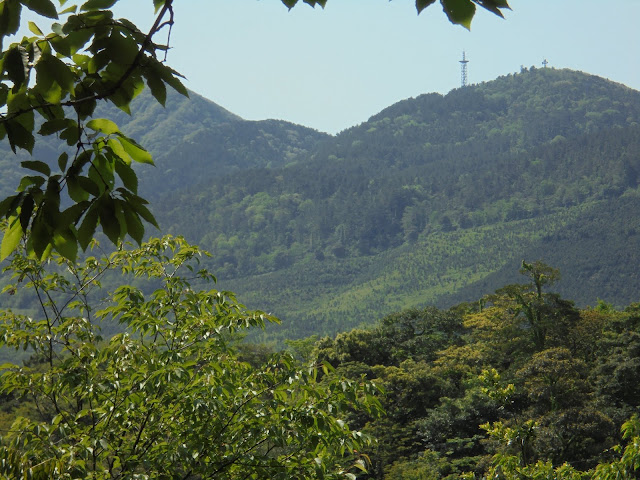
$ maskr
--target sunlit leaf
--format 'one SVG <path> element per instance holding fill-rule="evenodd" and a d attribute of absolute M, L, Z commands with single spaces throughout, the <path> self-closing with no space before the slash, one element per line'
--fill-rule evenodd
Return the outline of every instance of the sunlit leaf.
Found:
<path fill-rule="evenodd" d="M 135 161 L 141 163 L 149 164 L 153 165 L 152 157 L 150 153 L 144 149 L 133 140 L 123 135 L 119 135 L 117 139 L 120 143 L 128 155 Z"/>
<path fill-rule="evenodd" d="M 87 127 L 95 131 L 98 131 L 107 135 L 115 134 L 120 132 L 119 128 L 116 123 L 108 119 L 101 118 L 99 119 L 93 119 L 87 123 Z"/>
<path fill-rule="evenodd" d="M 18 218 L 12 217 L 9 220 L 9 228 L 4 233 L 0 247 L 0 261 L 1 261 L 8 257 L 18 246 L 23 234 L 22 226 Z"/>

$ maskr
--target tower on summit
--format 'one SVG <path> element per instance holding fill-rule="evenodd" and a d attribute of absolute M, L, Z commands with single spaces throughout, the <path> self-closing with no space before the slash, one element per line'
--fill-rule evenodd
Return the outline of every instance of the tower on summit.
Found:
<path fill-rule="evenodd" d="M 464 50 L 463 53 L 462 60 L 460 60 L 461 66 L 461 87 L 466 87 L 468 83 L 467 70 L 467 65 L 469 61 L 466 58 L 466 54 Z"/>

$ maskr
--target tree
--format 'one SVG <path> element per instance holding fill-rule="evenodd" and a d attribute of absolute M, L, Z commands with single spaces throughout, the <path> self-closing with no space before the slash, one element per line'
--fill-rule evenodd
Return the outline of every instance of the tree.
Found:
<path fill-rule="evenodd" d="M 75 260 L 79 246 L 85 251 L 98 228 L 116 245 L 128 235 L 140 244 L 144 235 L 144 222 L 157 226 L 145 200 L 137 195 L 138 179 L 131 162 L 153 163 L 150 154 L 133 139 L 124 135 L 112 120 L 93 117 L 98 101 L 103 100 L 129 113 L 130 102 L 147 86 L 158 102 L 164 105 L 168 86 L 187 96 L 179 74 L 166 64 L 171 28 L 174 22 L 173 0 L 153 0 L 156 18 L 149 32 L 143 33 L 128 19 L 115 19 L 110 10 L 119 0 L 89 0 L 80 5 L 67 5 L 66 0 L 59 0 L 60 9 L 50 0 L 1 0 L 0 5 L 0 44 L 23 26 L 23 6 L 44 18 L 66 21 L 53 24 L 51 32 L 44 32 L 36 22 L 27 23 L 31 34 L 3 49 L 0 61 L 0 140 L 7 138 L 13 152 L 22 149 L 33 155 L 36 141 L 56 134 L 63 147 L 55 165 L 53 159 L 32 159 L 21 163 L 30 172 L 22 178 L 16 193 L 0 202 L 0 218 L 5 217 L 10 223 L 0 246 L 0 261 L 15 250 L 23 237 L 27 239 L 29 251 L 39 258 L 45 258 L 53 250 L 69 259 Z M 450 21 L 469 27 L 478 5 L 502 17 L 501 9 L 508 8 L 507 0 L 440 0 Z M 416 0 L 418 14 L 436 0 Z M 303 0 L 306 4 L 324 6 L 327 0 Z M 299 0 L 281 0 L 288 8 L 294 7 Z M 166 41 L 156 38 L 166 32 Z"/>
<path fill-rule="evenodd" d="M 350 381 L 331 374 L 319 381 L 318 365 L 300 366 L 287 354 L 275 355 L 257 368 L 239 359 L 232 341 L 234 333 L 275 320 L 264 313 L 246 310 L 229 292 L 195 290 L 190 281 L 214 281 L 211 275 L 197 266 L 201 251 L 178 238 L 154 239 L 131 251 L 121 250 L 104 259 L 88 258 L 81 266 L 54 254 L 51 272 L 38 260 L 15 254 L 9 268 L 17 283 L 7 288 L 31 288 L 41 301 L 37 319 L 4 311 L 0 313 L 0 346 L 31 349 L 34 360 L 27 365 L 6 364 L 1 366 L 0 391 L 33 403 L 36 415 L 17 418 L 0 443 L 0 477 L 5 478 L 107 479 L 128 478 L 234 479 L 239 478 L 355 478 L 353 471 L 365 470 L 366 458 L 359 454 L 370 439 L 349 427 L 344 418 L 353 411 L 375 416 L 381 412 L 374 384 L 360 380 Z M 113 270 L 148 281 L 158 288 L 150 294 L 130 285 L 121 285 L 103 302 L 95 301 L 100 279 Z M 101 339 L 98 323 L 110 319 L 119 322 L 126 330 L 109 339 Z"/>

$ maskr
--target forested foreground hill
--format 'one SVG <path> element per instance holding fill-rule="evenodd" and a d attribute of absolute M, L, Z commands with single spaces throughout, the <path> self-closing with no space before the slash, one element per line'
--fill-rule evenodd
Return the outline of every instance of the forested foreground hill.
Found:
<path fill-rule="evenodd" d="M 336 332 L 402 308 L 435 303 L 442 306 L 472 298 L 505 283 L 523 258 L 543 258 L 567 273 L 559 287 L 582 305 L 596 304 L 598 297 L 622 306 L 637 299 L 639 230 L 637 213 L 640 166 L 640 93 L 609 81 L 572 70 L 533 69 L 441 95 L 429 94 L 399 102 L 363 123 L 300 153 L 284 167 L 249 169 L 170 193 L 155 203 L 164 230 L 180 234 L 214 252 L 213 268 L 222 284 L 240 293 L 245 302 L 271 310 L 285 320 L 285 335 L 303 336 L 321 332 Z"/>
<path fill-rule="evenodd" d="M 382 402 L 387 414 L 382 420 L 360 415 L 355 420 L 378 439 L 378 446 L 368 451 L 374 464 L 369 478 L 395 480 L 480 478 L 529 479 L 637 479 L 640 393 L 637 380 L 640 369 L 640 306 L 637 302 L 617 311 L 602 301 L 595 308 L 577 309 L 571 301 L 555 293 L 554 281 L 558 272 L 539 262 L 521 264 L 520 279 L 473 303 L 442 310 L 433 307 L 406 310 L 385 317 L 368 328 L 356 329 L 316 341 L 311 357 L 332 363 L 338 375 L 374 380 L 386 390 Z M 289 342 L 302 353 L 306 342 Z M 619 431 L 624 424 L 626 443 Z"/>

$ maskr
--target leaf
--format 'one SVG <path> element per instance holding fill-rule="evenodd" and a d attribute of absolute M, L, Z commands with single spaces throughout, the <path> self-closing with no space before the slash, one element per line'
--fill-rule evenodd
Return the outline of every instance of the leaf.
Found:
<path fill-rule="evenodd" d="M 28 169 L 39 172 L 46 176 L 51 176 L 51 170 L 49 166 L 45 163 L 41 161 L 24 161 L 20 163 L 22 167 Z"/>
<path fill-rule="evenodd" d="M 131 165 L 131 158 L 124 148 L 122 144 L 117 140 L 113 138 L 109 138 L 107 141 L 107 145 L 111 150 L 114 155 L 127 165 Z"/>
<path fill-rule="evenodd" d="M 65 230 L 55 232 L 53 236 L 53 244 L 56 251 L 66 258 L 72 261 L 76 261 L 77 251 L 77 239 L 70 228 L 63 229 Z"/>
<path fill-rule="evenodd" d="M 28 24 L 29 30 L 36 35 L 43 36 L 44 36 L 44 34 L 41 30 L 35 23 L 36 22 L 29 21 Z"/>
<path fill-rule="evenodd" d="M 145 75 L 146 80 L 152 94 L 155 99 L 163 106 L 165 106 L 167 94 L 165 84 L 156 76 L 155 76 L 152 71 L 150 75 Z M 145 70 L 145 74 L 147 73 Z"/>
<path fill-rule="evenodd" d="M 95 10 L 108 9 L 112 7 L 118 0 L 90 0 L 86 2 L 80 7 L 81 11 L 90 11 Z"/>
<path fill-rule="evenodd" d="M 10 196 L 6 198 L 0 202 L 0 218 L 4 217 L 8 215 L 14 215 L 16 208 L 20 205 L 25 194 L 21 193 L 17 195 Z"/>
<path fill-rule="evenodd" d="M 51 135 L 67 128 L 77 128 L 76 122 L 70 119 L 64 118 L 59 118 L 50 120 L 43 123 L 38 132 L 39 134 L 44 136 Z"/>
<path fill-rule="evenodd" d="M 470 30 L 472 20 L 474 16 L 476 8 L 474 3 L 469 0 L 441 0 L 444 10 L 447 16 L 452 23 L 461 25 Z"/>
<path fill-rule="evenodd" d="M 416 0 L 416 8 L 419 15 L 424 9 L 433 4 L 437 0 Z"/>
<path fill-rule="evenodd" d="M 83 188 L 79 178 L 85 178 L 87 177 L 69 176 L 67 179 L 67 189 L 69 196 L 72 200 L 76 202 L 80 202 L 88 200 L 89 196 L 89 192 L 84 188 Z M 94 184 L 90 179 L 89 181 L 93 186 Z"/>
<path fill-rule="evenodd" d="M 127 233 L 140 245 L 142 241 L 144 234 L 144 227 L 137 214 L 130 208 L 128 208 L 126 203 L 123 202 L 122 209 L 125 218 L 127 229 Z"/>
<path fill-rule="evenodd" d="M 100 224 L 102 225 L 102 229 L 105 234 L 114 245 L 117 245 L 122 236 L 122 230 L 117 214 L 115 201 L 108 195 L 104 195 L 99 202 L 99 214 Z"/>
<path fill-rule="evenodd" d="M 29 9 L 43 16 L 54 19 L 58 19 L 57 11 L 55 5 L 49 0 L 23 0 L 23 4 Z"/>
<path fill-rule="evenodd" d="M 8 257 L 18 246 L 23 234 L 21 223 L 17 217 L 11 217 L 9 221 L 9 228 L 5 230 L 0 248 L 0 261 L 1 261 Z"/>
<path fill-rule="evenodd" d="M 35 144 L 35 140 L 33 134 L 17 121 L 6 121 L 5 127 L 10 145 L 13 152 L 16 153 L 16 148 L 21 148 L 30 152 L 31 154 Z"/>
<path fill-rule="evenodd" d="M 20 17 L 22 5 L 16 0 L 4 0 L 0 5 L 0 37 L 17 33 L 20 26 Z"/>
<path fill-rule="evenodd" d="M 87 123 L 87 127 L 95 131 L 98 131 L 106 135 L 116 134 L 120 132 L 119 127 L 112 121 L 108 119 L 101 118 L 99 119 L 93 119 Z"/>
<path fill-rule="evenodd" d="M 159 227 L 155 218 L 150 211 L 146 208 L 145 204 L 148 203 L 140 197 L 134 196 L 129 197 L 131 198 L 127 198 L 128 202 L 141 217 L 149 223 L 158 229 Z"/>
<path fill-rule="evenodd" d="M 66 152 L 63 152 L 58 158 L 58 165 L 61 171 L 64 172 L 66 171 L 66 167 L 68 162 L 69 156 Z"/>
<path fill-rule="evenodd" d="M 83 250 L 85 251 L 93 238 L 98 222 L 99 215 L 98 212 L 98 202 L 94 202 L 89 208 L 86 213 L 81 225 L 77 231 L 77 240 Z"/>
<path fill-rule="evenodd" d="M 29 59 L 25 49 L 20 45 L 16 45 L 11 48 L 4 54 L 3 63 L 3 67 L 6 72 L 9 79 L 14 85 L 19 86 L 25 82 L 27 76 Z"/>
<path fill-rule="evenodd" d="M 154 165 L 152 157 L 150 153 L 144 149 L 133 140 L 123 135 L 119 135 L 117 139 L 121 144 L 124 149 L 131 158 L 135 161 L 141 163 Z"/>
<path fill-rule="evenodd" d="M 137 176 L 135 172 L 130 166 L 123 162 L 116 160 L 114 163 L 116 172 L 122 181 L 125 188 L 129 189 L 133 194 L 137 193 L 138 185 L 138 180 Z"/>
<path fill-rule="evenodd" d="M 38 74 L 45 77 L 50 76 L 64 91 L 73 93 L 75 86 L 75 78 L 72 70 L 61 60 L 51 54 L 42 55 L 41 59 L 36 66 Z"/>
<path fill-rule="evenodd" d="M 27 194 L 25 197 L 20 209 L 20 223 L 23 231 L 27 231 L 31 218 L 33 212 L 34 204 L 34 200 L 32 195 Z"/>

